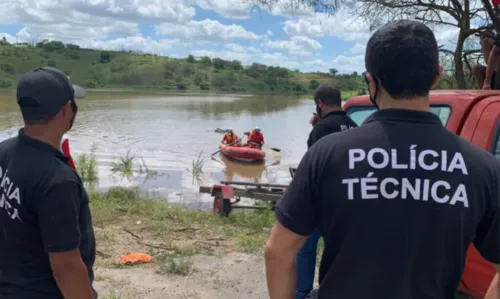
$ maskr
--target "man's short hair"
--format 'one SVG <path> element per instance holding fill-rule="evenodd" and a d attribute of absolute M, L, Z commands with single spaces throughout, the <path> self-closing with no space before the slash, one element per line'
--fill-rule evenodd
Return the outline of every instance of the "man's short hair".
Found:
<path fill-rule="evenodd" d="M 428 96 L 434 81 L 439 72 L 439 55 L 437 41 L 432 31 L 427 26 L 420 22 L 409 20 L 401 20 L 386 24 L 375 32 L 368 41 L 365 57 L 365 64 L 367 72 L 374 76 L 378 84 L 381 84 L 394 99 L 403 99 Z"/>
<path fill-rule="evenodd" d="M 341 98 L 341 91 L 336 88 L 330 85 L 326 84 L 322 84 L 317 87 L 317 88 L 314 95 L 314 99 L 316 103 L 320 100 L 325 104 L 328 105 L 332 105 L 341 106 L 342 99 Z"/>

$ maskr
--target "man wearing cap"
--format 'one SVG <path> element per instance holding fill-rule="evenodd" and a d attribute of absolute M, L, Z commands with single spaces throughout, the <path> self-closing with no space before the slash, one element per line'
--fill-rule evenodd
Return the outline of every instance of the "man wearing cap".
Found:
<path fill-rule="evenodd" d="M 492 154 L 477 147 L 446 129 L 440 119 L 430 111 L 429 92 L 438 83 L 442 70 L 436 38 L 427 26 L 417 21 L 401 20 L 382 25 L 368 40 L 365 54 L 366 80 L 371 101 L 379 109 L 357 128 L 323 137 L 307 151 L 283 197 L 278 201 L 275 210 L 277 220 L 267 241 L 266 256 L 266 270 L 270 299 L 293 298 L 295 287 L 295 257 L 309 236 L 318 227 L 325 244 L 319 271 L 318 299 L 381 299 L 435 299 L 454 298 L 462 277 L 468 248 L 472 242 L 481 255 L 500 273 L 500 164 Z"/>
<path fill-rule="evenodd" d="M 35 299 L 76 298 L 88 299 L 97 298 L 97 294 L 92 287 L 95 256 L 95 240 L 87 194 L 80 178 L 68 163 L 68 158 L 59 150 L 62 136 L 72 127 L 78 108 L 74 98 L 82 98 L 81 88 L 73 86 L 65 74 L 56 68 L 45 67 L 29 71 L 20 78 L 17 89 L 17 99 L 24 121 L 24 128 L 20 129 L 17 136 L 0 143 L 0 298 L 5 299 L 31 298 Z"/>
<path fill-rule="evenodd" d="M 358 126 L 342 109 L 341 91 L 328 84 L 321 84 L 315 91 L 314 98 L 318 120 L 315 122 L 311 122 L 313 128 L 310 133 L 307 142 L 308 148 L 325 136 L 334 133 L 348 130 Z M 316 265 L 317 244 L 321 236 L 320 232 L 317 228 L 310 236 L 298 254 L 296 260 L 296 264 L 297 278 L 295 299 L 304 299 L 311 291 L 313 287 Z"/>

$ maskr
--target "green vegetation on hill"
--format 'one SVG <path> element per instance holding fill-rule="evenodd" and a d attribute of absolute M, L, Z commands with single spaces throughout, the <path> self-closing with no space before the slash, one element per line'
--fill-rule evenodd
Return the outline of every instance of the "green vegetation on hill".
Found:
<path fill-rule="evenodd" d="M 349 74 L 338 74 L 337 70 L 331 68 L 330 73 L 302 73 L 297 70 L 290 70 L 285 68 L 254 63 L 249 66 L 243 66 L 240 61 L 229 61 L 218 58 L 200 57 L 195 58 L 191 54 L 186 58 L 178 59 L 143 53 L 93 50 L 81 48 L 76 45 L 47 40 L 31 45 L 26 43 L 10 44 L 4 38 L 0 43 L 0 88 L 13 88 L 21 75 L 30 69 L 42 66 L 55 66 L 70 75 L 73 82 L 88 88 L 112 88 L 157 89 L 181 91 L 232 92 L 257 93 L 310 93 L 321 83 L 330 83 L 345 91 L 356 94 L 365 94 L 362 78 L 357 73 Z"/>

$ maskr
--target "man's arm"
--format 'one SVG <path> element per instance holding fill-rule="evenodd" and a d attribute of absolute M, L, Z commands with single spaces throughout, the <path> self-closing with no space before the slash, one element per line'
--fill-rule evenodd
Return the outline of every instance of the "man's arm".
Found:
<path fill-rule="evenodd" d="M 487 209 L 485 214 L 479 223 L 476 229 L 476 237 L 473 243 L 483 258 L 490 262 L 500 275 L 500 187 L 498 183 L 500 179 L 500 166 L 497 164 L 493 164 L 492 175 L 489 184 L 490 193 L 488 194 L 487 203 Z M 484 299 L 498 299 L 500 294 L 499 293 L 498 273 L 490 285 L 490 286 Z"/>
<path fill-rule="evenodd" d="M 266 244 L 265 261 L 266 259 L 266 272 L 269 295 L 271 299 L 289 299 L 294 298 L 295 294 L 296 280 L 296 270 L 294 261 L 299 251 L 306 241 L 308 236 L 299 235 L 284 227 L 279 221 L 275 223 L 270 236 Z"/>
<path fill-rule="evenodd" d="M 271 299 L 291 299 L 294 297 L 295 283 L 295 259 L 298 252 L 314 229 L 318 227 L 318 214 L 317 199 L 313 192 L 312 186 L 317 186 L 316 182 L 316 178 L 318 170 L 315 165 L 319 153 L 316 152 L 317 147 L 314 147 L 307 152 L 297 168 L 293 179 L 282 198 L 278 202 L 275 210 L 277 221 L 273 228 L 266 245 L 266 272 L 269 295 Z"/>
<path fill-rule="evenodd" d="M 496 299 L 500 298 L 500 283 L 499 279 L 500 271 L 500 265 L 494 265 L 495 269 L 496 269 L 497 273 L 493 279 L 488 289 L 484 298 L 485 299 Z"/>
<path fill-rule="evenodd" d="M 44 247 L 49 256 L 50 262 L 54 277 L 61 292 L 65 298 L 86 299 L 93 299 L 88 272 L 82 260 L 78 249 L 80 245 L 80 238 L 79 217 L 81 198 L 81 194 L 78 184 L 73 182 L 64 182 L 51 187 L 44 195 L 37 207 L 38 219 Z"/>

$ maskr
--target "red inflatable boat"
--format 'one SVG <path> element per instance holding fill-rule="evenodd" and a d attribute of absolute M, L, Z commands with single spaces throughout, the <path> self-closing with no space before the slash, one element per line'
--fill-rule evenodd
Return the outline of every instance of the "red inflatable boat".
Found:
<path fill-rule="evenodd" d="M 263 162 L 265 159 L 265 152 L 259 149 L 247 147 L 229 146 L 221 143 L 219 146 L 221 153 L 232 159 L 239 161 L 246 162 Z"/>

